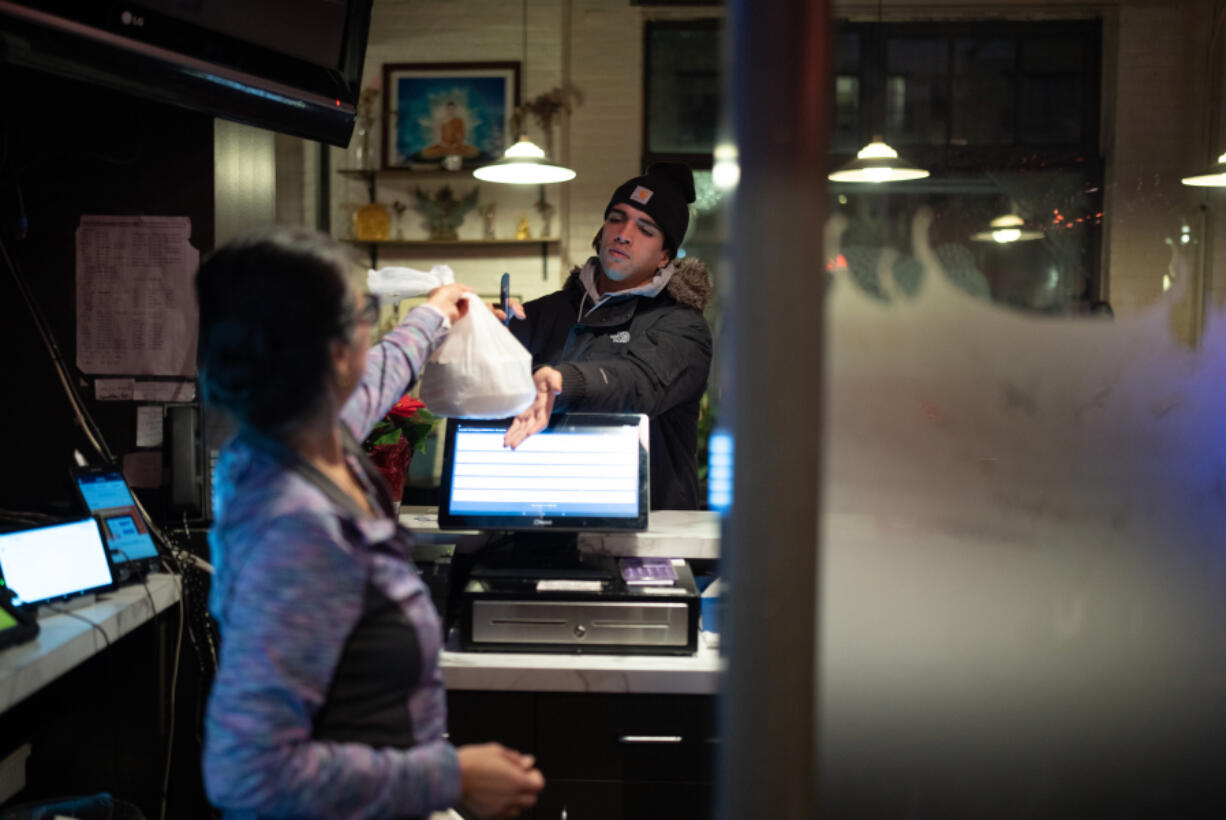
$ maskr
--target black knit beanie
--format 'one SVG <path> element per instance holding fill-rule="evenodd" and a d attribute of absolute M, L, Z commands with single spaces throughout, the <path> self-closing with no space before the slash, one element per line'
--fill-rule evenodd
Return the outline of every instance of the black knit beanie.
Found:
<path fill-rule="evenodd" d="M 644 211 L 659 225 L 663 233 L 666 247 L 674 254 L 684 238 L 689 222 L 689 203 L 695 202 L 695 190 L 693 176 L 689 167 L 681 163 L 667 162 L 652 163 L 644 175 L 630 179 L 615 190 L 605 210 L 605 218 L 616 204 L 624 203 Z"/>

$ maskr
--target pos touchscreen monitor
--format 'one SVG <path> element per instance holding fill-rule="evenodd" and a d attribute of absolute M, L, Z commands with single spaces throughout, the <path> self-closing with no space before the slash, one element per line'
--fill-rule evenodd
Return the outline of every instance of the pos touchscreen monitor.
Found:
<path fill-rule="evenodd" d="M 646 530 L 649 504 L 648 418 L 641 414 L 572 414 L 555 414 L 547 428 L 529 437 L 513 450 L 502 445 L 510 420 L 449 419 L 446 432 L 438 519 L 440 528 L 525 531 L 595 531 Z"/>

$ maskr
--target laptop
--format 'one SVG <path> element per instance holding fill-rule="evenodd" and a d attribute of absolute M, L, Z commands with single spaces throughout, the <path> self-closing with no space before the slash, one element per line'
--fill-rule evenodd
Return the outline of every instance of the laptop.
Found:
<path fill-rule="evenodd" d="M 98 523 L 92 517 L 70 522 L 0 533 L 0 573 L 4 584 L 13 595 L 12 604 L 21 607 L 32 607 L 65 601 L 92 593 L 107 591 L 114 586 L 114 574 Z"/>

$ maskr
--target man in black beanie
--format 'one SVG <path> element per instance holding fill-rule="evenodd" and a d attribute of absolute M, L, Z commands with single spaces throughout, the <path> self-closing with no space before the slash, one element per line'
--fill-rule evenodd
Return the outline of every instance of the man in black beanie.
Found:
<path fill-rule="evenodd" d="M 512 447 L 547 424 L 552 411 L 641 412 L 650 416 L 651 504 L 652 509 L 696 509 L 699 505 L 696 457 L 699 404 L 708 380 L 712 349 L 711 334 L 702 314 L 712 291 L 706 267 L 696 260 L 675 258 L 689 224 L 689 205 L 696 197 L 691 169 L 679 163 L 655 163 L 643 175 L 628 180 L 615 190 L 605 210 L 603 225 L 592 243 L 597 255 L 573 271 L 561 290 L 523 305 L 524 321 L 511 321 L 511 330 L 532 354 L 538 398 L 509 428 L 505 442 Z"/>

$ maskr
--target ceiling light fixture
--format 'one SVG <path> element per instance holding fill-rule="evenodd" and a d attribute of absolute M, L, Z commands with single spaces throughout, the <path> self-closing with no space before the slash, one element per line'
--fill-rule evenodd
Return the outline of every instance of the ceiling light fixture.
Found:
<path fill-rule="evenodd" d="M 975 241 L 990 242 L 1001 244 L 1007 244 L 1022 241 L 1032 241 L 1044 238 L 1044 233 L 1040 230 L 1026 228 L 1024 220 L 1015 214 L 1007 214 L 991 220 L 988 230 L 973 234 L 970 238 Z"/>
<path fill-rule="evenodd" d="M 1217 163 L 1213 166 L 1190 176 L 1181 179 L 1183 185 L 1198 187 L 1226 187 L 1226 152 L 1218 157 Z"/>
<path fill-rule="evenodd" d="M 532 184 L 546 184 L 569 181 L 577 175 L 572 169 L 550 163 L 544 150 L 531 141 L 522 131 L 522 118 L 517 116 L 520 126 L 518 140 L 506 149 L 502 158 L 493 163 L 476 168 L 472 175 L 479 180 L 498 183 L 527 185 Z M 523 77 L 527 72 L 527 0 L 523 0 L 522 9 Z M 551 124 L 547 123 L 544 127 L 550 128 Z"/>
<path fill-rule="evenodd" d="M 880 136 L 874 136 L 873 140 L 858 152 L 857 157 L 828 175 L 828 179 L 835 182 L 876 183 L 916 180 L 928 177 L 929 171 L 914 166 L 899 157 L 896 151 L 883 141 Z"/>
<path fill-rule="evenodd" d="M 895 150 L 885 143 L 881 135 L 877 133 L 867 145 L 858 152 L 855 158 L 827 176 L 830 181 L 874 184 L 922 179 L 930 175 L 926 169 L 919 168 L 900 158 Z M 877 28 L 881 54 L 887 54 L 888 44 L 883 21 L 883 0 L 878 0 Z"/>
<path fill-rule="evenodd" d="M 473 172 L 475 178 L 485 181 L 512 184 L 543 184 L 567 181 L 573 179 L 576 175 L 575 171 L 565 167 L 552 164 L 547 161 L 545 152 L 522 134 L 518 141 L 506 150 L 502 159 L 488 165 L 476 168 Z"/>

